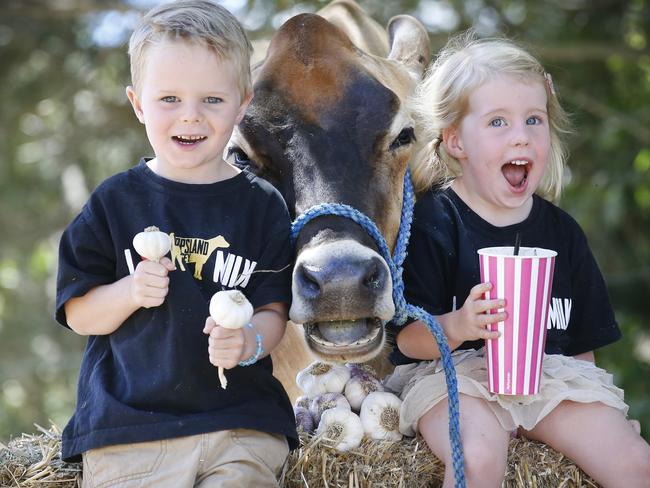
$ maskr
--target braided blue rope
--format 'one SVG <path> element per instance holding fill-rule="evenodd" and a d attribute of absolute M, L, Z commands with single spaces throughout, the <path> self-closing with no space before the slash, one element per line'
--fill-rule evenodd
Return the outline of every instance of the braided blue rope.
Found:
<path fill-rule="evenodd" d="M 434 317 L 423 309 L 407 303 L 404 297 L 404 286 L 402 277 L 404 260 L 409 239 L 415 199 L 412 186 L 410 171 L 406 171 L 404 178 L 404 191 L 402 212 L 398 236 L 393 256 L 391 256 L 387 243 L 373 221 L 359 211 L 349 205 L 337 203 L 326 203 L 315 205 L 296 218 L 292 225 L 291 238 L 294 243 L 305 224 L 314 218 L 325 215 L 334 215 L 349 218 L 361 226 L 375 241 L 380 253 L 388 265 L 391 272 L 393 288 L 393 299 L 396 311 L 392 320 L 394 324 L 401 326 L 411 317 L 420 320 L 426 324 L 437 342 L 439 348 L 444 369 L 448 393 L 449 433 L 456 488 L 464 488 L 466 484 L 464 473 L 464 461 L 462 444 L 460 439 L 459 404 L 456 373 L 447 341 L 440 325 Z"/>

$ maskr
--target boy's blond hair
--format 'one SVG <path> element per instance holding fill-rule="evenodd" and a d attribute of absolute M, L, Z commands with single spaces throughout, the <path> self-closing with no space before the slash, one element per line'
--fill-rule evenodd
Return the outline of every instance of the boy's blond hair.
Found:
<path fill-rule="evenodd" d="M 172 40 L 181 40 L 204 45 L 213 50 L 220 59 L 230 61 L 238 74 L 239 89 L 242 100 L 252 92 L 250 65 L 251 44 L 242 26 L 228 10 L 210 0 L 180 0 L 175 2 L 167 3 L 155 7 L 145 14 L 130 37 L 128 53 L 130 57 L 132 83 L 135 90 L 139 91 L 146 60 L 147 48 L 154 44 Z"/>
<path fill-rule="evenodd" d="M 559 102 L 550 77 L 539 62 L 533 56 L 510 40 L 500 38 L 477 39 L 474 33 L 470 31 L 451 39 L 443 49 L 419 86 L 410 102 L 414 118 L 418 127 L 418 138 L 426 143 L 420 147 L 413 164 L 413 180 L 416 191 L 421 192 L 434 185 L 443 186 L 461 174 L 459 162 L 446 152 L 442 143 L 443 129 L 458 126 L 468 110 L 468 100 L 474 90 L 491 79 L 505 74 L 544 84 L 546 90 L 551 144 L 548 167 L 537 191 L 542 196 L 551 200 L 557 200 L 561 194 L 564 169 L 567 152 L 562 136 L 570 131 L 569 119 Z"/>

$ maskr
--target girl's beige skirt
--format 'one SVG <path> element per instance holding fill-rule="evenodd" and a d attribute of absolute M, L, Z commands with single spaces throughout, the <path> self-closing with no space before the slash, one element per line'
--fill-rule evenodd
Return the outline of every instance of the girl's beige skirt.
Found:
<path fill-rule="evenodd" d="M 459 393 L 485 399 L 505 431 L 513 432 L 519 427 L 530 430 L 564 400 L 586 403 L 599 402 L 619 410 L 626 416 L 628 407 L 623 400 L 623 391 L 612 383 L 612 375 L 591 362 L 560 355 L 544 355 L 540 392 L 535 395 L 501 395 L 488 392 L 488 375 L 484 348 L 479 350 L 455 351 L 452 356 L 456 370 Z M 400 431 L 406 435 L 413 435 L 418 431 L 417 426 L 419 418 L 439 402 L 447 397 L 447 389 L 443 365 L 440 359 L 399 366 L 383 381 L 386 387 L 400 396 L 403 401 L 400 416 Z"/>

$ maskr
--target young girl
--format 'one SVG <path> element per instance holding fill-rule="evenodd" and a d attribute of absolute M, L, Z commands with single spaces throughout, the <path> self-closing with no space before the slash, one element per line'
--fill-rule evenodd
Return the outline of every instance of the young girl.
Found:
<path fill-rule="evenodd" d="M 560 136 L 567 131 L 567 117 L 560 106 L 550 77 L 535 58 L 508 40 L 476 40 L 466 35 L 453 39 L 440 54 L 415 97 L 414 107 L 428 144 L 421 150 L 413 179 L 420 191 L 404 273 L 407 302 L 423 307 L 438 318 L 454 353 L 460 396 L 461 427 L 467 486 L 499 487 L 505 476 L 509 439 L 518 430 L 528 438 L 544 442 L 570 458 L 603 487 L 650 487 L 650 448 L 626 416 L 627 410 L 622 391 L 612 384 L 612 377 L 594 364 L 594 350 L 619 339 L 620 332 L 607 296 L 606 286 L 581 229 L 569 215 L 548 201 L 560 196 L 565 152 Z M 484 341 L 500 335 L 487 329 L 487 325 L 505 320 L 505 312 L 489 315 L 490 309 L 503 309 L 505 301 L 483 298 L 492 285 L 480 282 L 478 248 L 513 245 L 519 233 L 522 245 L 557 251 L 541 389 L 536 396 L 502 396 L 488 392 Z M 396 339 L 395 362 L 401 363 L 387 384 L 400 392 L 404 401 L 400 420 L 402 431 L 419 431 L 435 455 L 446 463 L 445 487 L 454 486 L 448 435 L 447 394 L 438 347 L 426 325 L 417 320 L 400 329 Z"/>

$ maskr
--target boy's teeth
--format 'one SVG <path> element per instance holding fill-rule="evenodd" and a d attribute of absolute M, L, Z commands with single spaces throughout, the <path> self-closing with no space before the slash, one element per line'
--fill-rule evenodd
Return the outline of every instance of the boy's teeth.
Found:
<path fill-rule="evenodd" d="M 509 162 L 511 163 L 509 164 L 520 165 L 526 165 L 527 163 L 527 161 L 521 160 L 514 160 Z"/>
<path fill-rule="evenodd" d="M 204 136 L 176 136 L 180 139 L 186 140 L 190 140 L 194 141 L 195 140 L 199 140 L 204 138 Z"/>

